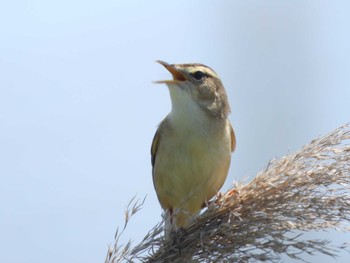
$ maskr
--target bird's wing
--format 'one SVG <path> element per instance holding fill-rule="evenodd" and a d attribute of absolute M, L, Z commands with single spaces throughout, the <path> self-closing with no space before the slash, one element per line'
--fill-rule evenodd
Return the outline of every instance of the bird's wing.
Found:
<path fill-rule="evenodd" d="M 231 151 L 233 152 L 235 150 L 236 146 L 236 139 L 234 131 L 231 124 L 230 123 L 230 127 L 231 143 Z"/>
<path fill-rule="evenodd" d="M 151 151 L 151 160 L 152 168 L 154 169 L 155 162 L 158 146 L 159 146 L 160 138 L 159 128 L 158 128 L 155 134 L 152 142 Z"/>

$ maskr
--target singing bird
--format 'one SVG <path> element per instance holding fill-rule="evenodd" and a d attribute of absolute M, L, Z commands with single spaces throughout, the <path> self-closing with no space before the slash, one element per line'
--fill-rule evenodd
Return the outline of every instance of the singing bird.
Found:
<path fill-rule="evenodd" d="M 230 107 L 225 90 L 220 79 L 214 70 L 202 64 L 171 64 L 161 61 L 157 61 L 167 69 L 172 75 L 172 80 L 157 81 L 157 83 L 165 83 L 168 87 L 170 94 L 172 105 L 171 111 L 159 125 L 154 137 L 151 148 L 151 154 L 153 182 L 160 204 L 166 212 L 166 230 L 172 232 L 188 226 L 191 221 L 208 202 L 221 188 L 227 176 L 231 160 L 231 152 L 235 150 L 236 141 L 233 129 L 228 118 Z"/>

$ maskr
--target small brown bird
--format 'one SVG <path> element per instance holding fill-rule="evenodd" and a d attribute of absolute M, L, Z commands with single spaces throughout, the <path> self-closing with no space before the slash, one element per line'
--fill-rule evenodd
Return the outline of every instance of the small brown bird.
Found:
<path fill-rule="evenodd" d="M 227 176 L 231 160 L 231 153 L 235 148 L 236 141 L 234 132 L 228 118 L 230 108 L 225 90 L 219 77 L 211 68 L 201 64 L 171 64 L 161 61 L 157 61 L 167 69 L 173 76 L 172 80 L 159 81 L 156 83 L 165 83 L 169 88 L 172 105 L 171 111 L 161 123 L 154 137 L 151 149 L 153 171 L 152 171 L 154 184 L 160 204 L 166 212 L 166 231 L 173 231 L 188 226 L 192 219 L 221 188 Z"/>

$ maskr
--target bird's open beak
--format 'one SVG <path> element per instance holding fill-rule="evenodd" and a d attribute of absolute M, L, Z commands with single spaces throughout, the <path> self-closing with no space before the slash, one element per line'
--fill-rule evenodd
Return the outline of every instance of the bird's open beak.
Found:
<path fill-rule="evenodd" d="M 166 80 L 156 81 L 156 83 L 172 83 L 180 81 L 185 81 L 187 80 L 186 76 L 177 69 L 176 69 L 175 65 L 166 63 L 166 62 L 159 60 L 155 61 L 159 63 L 162 65 L 172 74 L 173 78 L 173 80 Z"/>

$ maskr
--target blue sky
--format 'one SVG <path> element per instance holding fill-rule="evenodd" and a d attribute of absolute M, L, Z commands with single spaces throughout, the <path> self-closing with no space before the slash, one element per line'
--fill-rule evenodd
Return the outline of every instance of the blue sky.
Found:
<path fill-rule="evenodd" d="M 123 240 L 140 240 L 160 219 L 161 211 L 152 184 L 149 148 L 157 125 L 170 110 L 170 101 L 167 89 L 164 85 L 155 85 L 152 81 L 168 78 L 170 74 L 153 61 L 160 59 L 171 63 L 200 62 L 213 68 L 220 75 L 228 94 L 232 110 L 230 117 L 237 135 L 237 149 L 233 157 L 231 170 L 222 190 L 227 190 L 234 181 L 251 178 L 273 158 L 295 151 L 315 137 L 322 135 L 350 121 L 350 21 L 348 1 L 200 1 L 179 1 L 168 3 L 164 1 L 18 1 L 0 2 L 0 233 L 0 262 L 102 262 L 117 227 L 122 227 L 124 208 L 133 196 L 147 197 L 144 207 L 132 220 Z M 311 233 L 307 237 L 328 238 L 337 244 L 350 240 L 349 233 Z M 312 262 L 336 262 L 325 256 L 306 257 Z M 337 262 L 344 262 L 349 254 L 343 254 Z"/>

